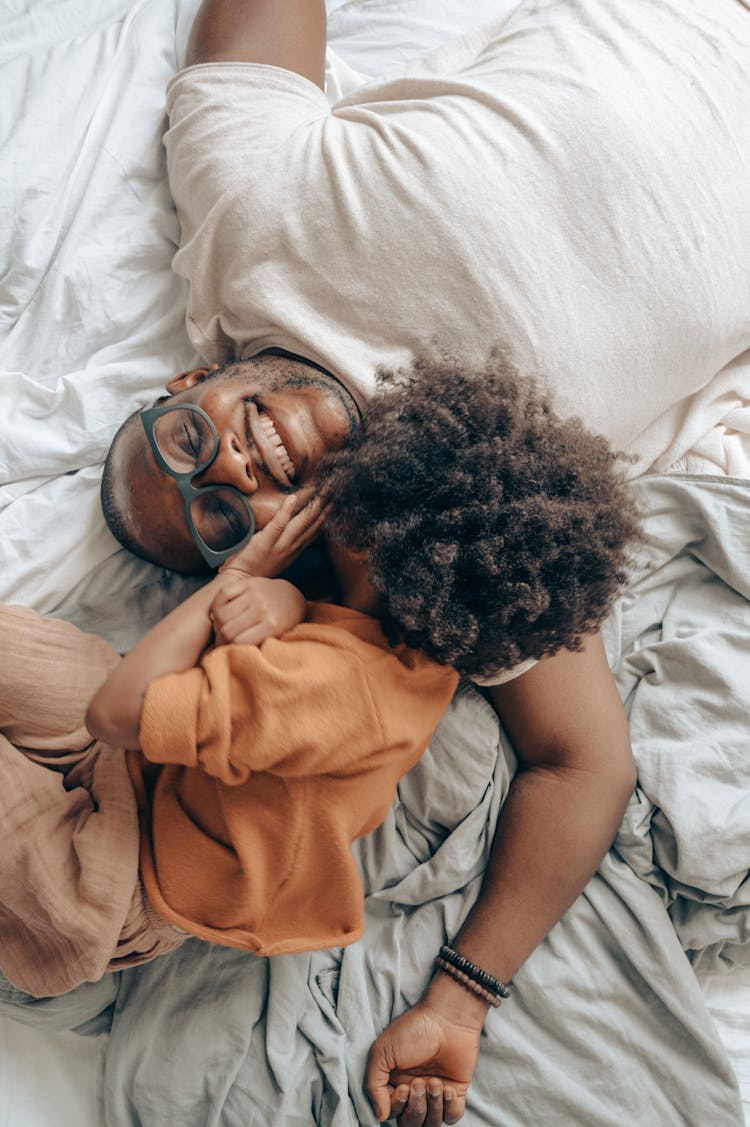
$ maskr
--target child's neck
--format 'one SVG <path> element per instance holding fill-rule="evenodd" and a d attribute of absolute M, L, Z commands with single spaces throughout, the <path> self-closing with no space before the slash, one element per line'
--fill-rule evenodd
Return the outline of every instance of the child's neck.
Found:
<path fill-rule="evenodd" d="M 375 615 L 377 608 L 377 600 L 370 584 L 366 563 L 364 559 L 334 544 L 327 543 L 325 549 L 338 587 L 337 602 L 349 608 L 366 614 Z"/>

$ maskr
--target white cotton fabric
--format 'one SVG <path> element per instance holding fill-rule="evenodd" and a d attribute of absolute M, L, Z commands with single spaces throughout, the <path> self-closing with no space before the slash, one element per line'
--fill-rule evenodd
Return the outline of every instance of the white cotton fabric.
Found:
<path fill-rule="evenodd" d="M 173 268 L 190 283 L 187 328 L 195 347 L 211 362 L 280 345 L 330 367 L 362 402 L 372 393 L 377 365 L 400 365 L 432 343 L 476 360 L 500 342 L 518 366 L 545 379 L 562 414 L 580 414 L 588 425 L 637 457 L 631 472 L 667 467 L 680 458 L 734 474 L 750 472 L 750 227 L 747 190 L 750 155 L 750 14 L 737 0 L 670 0 L 604 4 L 599 0 L 523 0 L 500 5 L 501 18 L 334 102 L 308 80 L 279 68 L 249 64 L 202 64 L 180 73 L 169 86 L 168 168 L 181 226 L 181 245 Z"/>
<path fill-rule="evenodd" d="M 486 687 L 498 686 L 510 682 L 529 670 L 538 663 L 538 659 L 528 659 L 510 668 L 489 675 L 472 677 L 471 679 L 475 684 Z"/>

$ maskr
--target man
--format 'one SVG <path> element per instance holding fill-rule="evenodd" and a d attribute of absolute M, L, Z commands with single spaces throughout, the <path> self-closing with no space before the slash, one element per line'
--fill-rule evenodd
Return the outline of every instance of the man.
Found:
<path fill-rule="evenodd" d="M 709 21 L 702 4 L 643 1 L 608 6 L 594 1 L 504 5 L 496 26 L 432 55 L 413 71 L 344 98 L 332 113 L 322 92 L 325 33 L 324 5 L 314 0 L 205 0 L 195 24 L 186 61 L 202 66 L 179 74 L 169 89 L 168 169 L 183 232 L 174 268 L 189 279 L 188 334 L 209 363 L 282 347 L 331 372 L 357 403 L 371 393 L 377 364 L 397 365 L 431 340 L 472 359 L 502 340 L 518 368 L 544 373 L 561 414 L 574 413 L 635 456 L 634 469 L 667 468 L 690 451 L 695 468 L 738 472 L 747 449 L 741 433 L 724 442 L 748 384 L 750 242 L 744 169 L 750 148 L 743 55 L 750 43 L 750 16 L 739 0 L 718 0 Z M 611 842 L 635 779 L 624 714 L 609 722 L 616 693 L 599 637 L 590 637 L 579 654 L 563 650 L 489 692 L 518 752 L 519 771 L 503 810 L 482 895 L 452 945 L 496 979 L 507 981 L 580 892 Z M 392 1109 L 404 1127 L 458 1121 L 477 1057 L 487 1003 L 449 976 L 437 973 L 423 998 L 378 1038 L 368 1066 L 368 1089 L 381 1119 Z M 137 418 L 112 452 L 105 484 L 127 543 L 158 562 L 189 569 L 202 563 L 176 480 L 160 469 Z M 291 480 L 289 466 L 274 474 L 255 421 L 231 420 L 246 398 L 265 402 L 249 367 L 239 371 L 245 391 L 234 391 L 235 367 L 212 381 L 204 369 L 179 377 L 168 388 L 177 398 L 206 407 L 219 436 L 217 457 L 192 484 L 230 484 L 252 499 L 261 526 Z M 267 399 L 272 427 L 301 482 L 316 453 L 352 419 L 345 409 L 329 432 L 309 403 L 299 408 L 316 437 L 298 453 L 280 403 Z M 439 1076 L 445 1085 L 434 1099 L 421 1079 Z M 233 396 L 228 412 L 213 394 Z"/>
<path fill-rule="evenodd" d="M 202 64 L 176 76 L 169 88 L 168 168 L 183 234 L 174 269 L 189 280 L 188 333 L 207 362 L 220 364 L 281 347 L 332 373 L 360 407 L 373 391 L 375 368 L 406 362 L 429 342 L 481 364 L 491 346 L 501 341 L 516 367 L 544 379 L 560 415 L 580 414 L 586 424 L 634 457 L 633 472 L 681 467 L 741 475 L 750 469 L 750 327 L 750 225 L 746 221 L 744 158 L 750 149 L 743 54 L 750 18 L 741 0 L 721 0 L 708 27 L 701 4 L 638 3 L 607 9 L 596 2 L 534 6 L 498 4 L 498 23 L 447 46 L 388 80 L 355 91 L 331 109 L 323 93 L 325 14 L 321 0 L 237 4 L 216 0 L 200 9 L 188 50 L 187 64 Z M 185 535 L 180 511 L 154 513 L 143 492 L 144 520 L 163 541 Z M 666 40 L 680 47 L 673 59 L 661 50 Z M 159 474 L 157 489 L 172 488 Z"/>

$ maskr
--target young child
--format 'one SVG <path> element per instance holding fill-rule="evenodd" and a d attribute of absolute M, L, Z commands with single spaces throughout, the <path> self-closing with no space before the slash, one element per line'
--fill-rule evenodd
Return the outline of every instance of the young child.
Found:
<path fill-rule="evenodd" d="M 17 987 L 35 994 L 57 994 L 84 980 L 172 949 L 188 934 L 265 955 L 352 943 L 363 931 L 362 892 L 349 845 L 384 819 L 399 779 L 422 754 L 455 689 L 459 672 L 478 678 L 572 647 L 602 619 L 625 576 L 628 544 L 637 534 L 636 514 L 608 445 L 574 421 L 559 421 L 532 384 L 497 364 L 474 374 L 444 366 L 439 387 L 427 360 L 408 371 L 386 375 L 357 435 L 324 463 L 316 500 L 291 495 L 273 520 L 221 568 L 219 574 L 166 617 L 121 661 L 102 641 L 15 607 L 2 609 L 0 636 L 9 661 L 0 692 L 2 815 L 11 846 L 4 856 L 0 880 L 0 967 Z M 325 522 L 328 556 L 337 587 L 333 602 L 307 603 L 299 589 L 278 576 Z M 133 819 L 132 790 L 136 794 L 141 834 Z"/>

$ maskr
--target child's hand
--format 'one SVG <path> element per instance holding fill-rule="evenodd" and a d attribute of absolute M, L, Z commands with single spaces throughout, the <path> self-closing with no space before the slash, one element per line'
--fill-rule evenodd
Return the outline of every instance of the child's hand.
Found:
<path fill-rule="evenodd" d="M 441 1077 L 414 1077 L 411 1082 L 398 1085 L 391 1095 L 390 1118 L 397 1120 L 401 1127 L 441 1127 L 443 1122 L 450 1123 L 455 1121 L 443 1116 L 448 1115 L 453 1097 L 450 1087 L 445 1087 Z"/>
<path fill-rule="evenodd" d="M 245 576 L 275 577 L 288 567 L 317 536 L 328 510 L 319 497 L 313 495 L 309 489 L 287 497 L 278 511 L 266 527 L 253 535 L 248 544 L 221 565 L 220 573 L 234 573 Z"/>
<path fill-rule="evenodd" d="M 209 615 L 214 631 L 215 645 L 234 643 L 258 645 L 267 637 L 277 637 L 291 629 L 303 619 L 306 605 L 304 596 L 294 585 L 284 580 L 230 574 L 218 579 L 219 589 L 209 609 Z"/>

